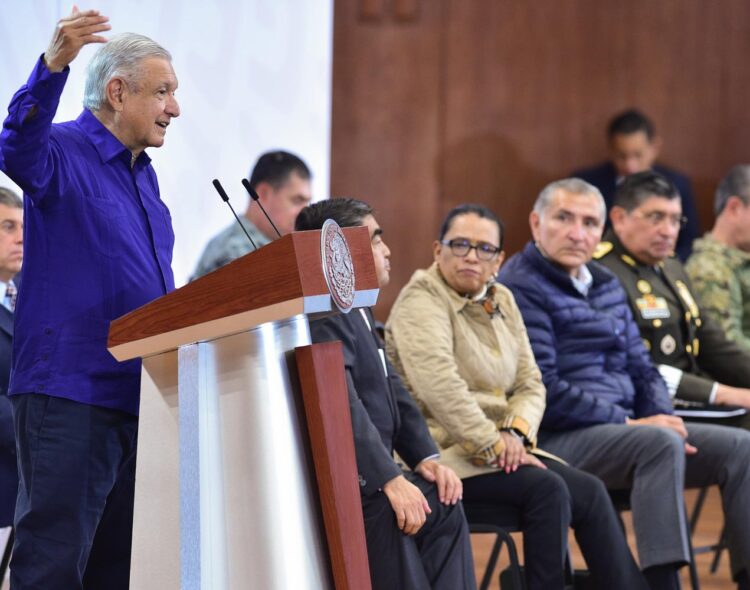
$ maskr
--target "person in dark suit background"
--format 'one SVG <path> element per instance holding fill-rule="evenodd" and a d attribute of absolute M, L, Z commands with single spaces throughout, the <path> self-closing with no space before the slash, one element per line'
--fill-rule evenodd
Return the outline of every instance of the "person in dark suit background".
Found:
<path fill-rule="evenodd" d="M 598 188 L 604 198 L 608 211 L 612 207 L 616 188 L 625 177 L 643 171 L 652 170 L 669 179 L 678 189 L 682 203 L 682 211 L 687 221 L 680 231 L 675 250 L 678 257 L 684 262 L 691 253 L 693 240 L 699 236 L 700 230 L 698 214 L 689 178 L 679 172 L 655 163 L 660 153 L 662 141 L 656 133 L 655 127 L 651 120 L 638 110 L 630 109 L 619 114 L 612 118 L 607 128 L 607 138 L 609 150 L 609 160 L 595 166 L 575 171 L 572 176 L 580 178 Z"/>
<path fill-rule="evenodd" d="M 13 279 L 21 269 L 23 254 L 23 205 L 21 199 L 12 191 L 6 188 L 0 187 L 0 304 L 0 372 L 0 528 L 12 526 L 18 483 L 14 429 L 11 404 L 7 394 L 11 362 L 13 327 L 13 313 L 15 305 L 16 286 Z"/>
<path fill-rule="evenodd" d="M 369 309 L 356 309 L 347 314 L 339 314 L 312 321 L 310 327 L 313 343 L 341 340 L 345 366 L 371 578 L 373 590 L 388 590 L 399 588 L 414 590 L 468 590 L 476 587 L 468 529 L 461 504 L 462 484 L 455 472 L 438 462 L 439 454 L 420 411 L 385 356 L 383 344 L 375 332 L 375 321 Z M 378 282 L 381 287 L 388 283 L 390 270 L 389 251 L 368 205 L 352 199 L 334 199 L 319 202 L 302 210 L 295 223 L 296 231 L 320 229 L 327 218 L 333 218 L 341 227 L 363 225 L 369 229 Z M 394 458 L 394 450 L 410 469 L 405 471 Z"/>

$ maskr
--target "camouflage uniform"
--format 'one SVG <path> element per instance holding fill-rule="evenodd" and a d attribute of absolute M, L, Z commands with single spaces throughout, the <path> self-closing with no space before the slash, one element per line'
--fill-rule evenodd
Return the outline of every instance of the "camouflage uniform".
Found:
<path fill-rule="evenodd" d="M 695 240 L 693 253 L 685 267 L 693 285 L 694 291 L 701 303 L 702 309 L 722 327 L 728 337 L 750 352 L 750 253 L 723 244 L 715 240 L 709 233 L 703 238 Z"/>
<path fill-rule="evenodd" d="M 619 279 L 626 291 L 633 315 L 645 344 L 655 364 L 673 367 L 682 371 L 676 390 L 676 398 L 682 401 L 704 403 L 709 402 L 715 381 L 737 387 L 750 387 L 750 354 L 726 337 L 721 327 L 704 314 L 692 294 L 692 285 L 680 261 L 675 258 L 669 258 L 654 266 L 639 263 L 626 249 L 610 229 L 593 257 L 612 271 Z"/>
<path fill-rule="evenodd" d="M 238 224 L 234 222 L 210 240 L 201 256 L 194 272 L 190 280 L 194 280 L 252 251 L 252 245 Z M 267 237 L 250 221 L 243 215 L 240 220 L 258 248 L 270 243 L 271 239 Z"/>

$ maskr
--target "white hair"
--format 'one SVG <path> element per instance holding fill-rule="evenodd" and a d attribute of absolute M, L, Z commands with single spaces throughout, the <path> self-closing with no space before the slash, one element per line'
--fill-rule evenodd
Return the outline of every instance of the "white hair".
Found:
<path fill-rule="evenodd" d="M 551 204 L 553 194 L 558 190 L 563 190 L 574 194 L 581 195 L 591 194 L 596 197 L 600 208 L 600 222 L 604 224 L 606 217 L 606 205 L 603 196 L 597 187 L 579 178 L 572 177 L 552 182 L 543 188 L 539 194 L 533 206 L 533 210 L 541 218 Z"/>
<path fill-rule="evenodd" d="M 119 77 L 124 79 L 129 88 L 136 89 L 140 74 L 138 66 L 142 60 L 153 57 L 165 59 L 171 62 L 172 58 L 170 53 L 160 45 L 146 36 L 133 33 L 123 33 L 113 37 L 97 50 L 88 65 L 84 92 L 83 107 L 95 111 L 100 109 L 106 102 L 106 85 L 112 78 Z"/>

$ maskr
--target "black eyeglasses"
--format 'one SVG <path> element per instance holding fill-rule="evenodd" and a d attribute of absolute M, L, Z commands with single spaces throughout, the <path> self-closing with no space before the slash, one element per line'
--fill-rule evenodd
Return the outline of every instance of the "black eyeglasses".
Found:
<path fill-rule="evenodd" d="M 484 261 L 489 261 L 494 259 L 502 249 L 498 247 L 484 242 L 479 242 L 475 244 L 466 239 L 460 238 L 449 240 L 441 240 L 441 244 L 449 247 L 453 255 L 457 257 L 466 257 L 472 249 L 476 250 L 477 258 Z"/>

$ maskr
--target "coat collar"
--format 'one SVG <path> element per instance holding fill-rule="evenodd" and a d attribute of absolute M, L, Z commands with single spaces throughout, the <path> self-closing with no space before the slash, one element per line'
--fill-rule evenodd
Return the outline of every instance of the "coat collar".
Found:
<path fill-rule="evenodd" d="M 540 250 L 532 240 L 526 244 L 522 253 L 532 266 L 550 281 L 561 288 L 578 297 L 584 297 L 575 287 L 569 274 L 560 266 L 543 255 Z M 596 262 L 588 262 L 586 266 L 592 277 L 592 289 L 609 282 L 615 278 L 613 274 Z"/>

